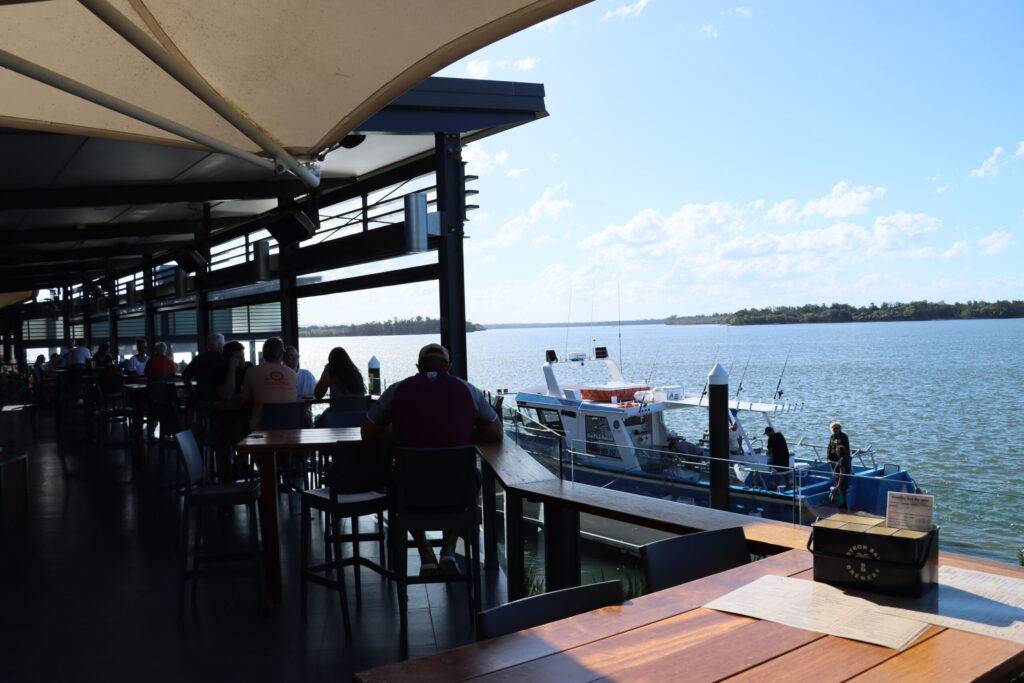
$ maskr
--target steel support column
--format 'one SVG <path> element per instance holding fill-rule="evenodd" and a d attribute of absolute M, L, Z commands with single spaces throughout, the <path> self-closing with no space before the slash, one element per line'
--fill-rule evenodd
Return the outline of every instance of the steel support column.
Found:
<path fill-rule="evenodd" d="M 108 329 L 108 341 L 110 345 L 110 353 L 115 362 L 120 360 L 118 333 L 117 303 L 118 299 L 116 291 L 116 279 L 110 278 L 107 284 L 108 308 L 107 307 Z"/>
<path fill-rule="evenodd" d="M 441 245 L 438 252 L 440 272 L 439 287 L 441 327 L 441 343 L 450 351 L 453 375 L 466 379 L 468 374 L 466 337 L 464 263 L 463 249 L 465 210 L 465 177 L 461 154 L 461 136 L 456 133 L 435 133 L 437 204 L 441 222 Z"/>
<path fill-rule="evenodd" d="M 22 321 L 19 317 L 14 320 L 14 335 L 13 342 L 15 358 L 20 372 L 25 373 L 27 370 L 26 351 L 24 343 Z"/>
<path fill-rule="evenodd" d="M 210 332 L 209 308 L 206 291 L 205 273 L 196 272 L 194 282 L 196 307 L 197 351 L 201 353 L 206 350 L 206 339 Z M 196 248 L 208 264 L 210 257 L 211 215 L 210 204 L 204 203 L 202 209 L 202 218 L 199 230 L 196 235 Z"/>
<path fill-rule="evenodd" d="M 6 365 L 11 363 L 13 354 L 12 341 L 12 330 L 13 326 L 6 317 L 4 321 L 3 338 L 3 363 Z"/>
<path fill-rule="evenodd" d="M 143 271 L 143 285 L 144 307 L 145 311 L 144 316 L 144 333 L 150 354 L 152 353 L 156 342 L 156 313 L 154 305 L 154 276 L 152 262 L 148 257 L 144 262 Z"/>
<path fill-rule="evenodd" d="M 64 348 L 70 348 L 71 330 L 71 314 L 72 310 L 71 303 L 71 290 L 69 286 L 65 285 L 62 290 L 62 332 Z"/>

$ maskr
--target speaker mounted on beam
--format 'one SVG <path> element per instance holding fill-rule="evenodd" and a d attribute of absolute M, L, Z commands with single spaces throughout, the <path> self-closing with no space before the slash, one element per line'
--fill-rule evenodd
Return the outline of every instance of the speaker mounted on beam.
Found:
<path fill-rule="evenodd" d="M 295 206 L 281 208 L 265 227 L 281 247 L 299 243 L 313 237 L 319 227 L 319 214 L 315 203 L 311 203 L 312 210 L 307 211 Z"/>

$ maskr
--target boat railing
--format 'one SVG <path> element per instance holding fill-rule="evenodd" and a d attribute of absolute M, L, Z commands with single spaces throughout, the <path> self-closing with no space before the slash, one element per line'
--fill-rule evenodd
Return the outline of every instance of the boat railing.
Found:
<path fill-rule="evenodd" d="M 875 470 L 878 466 L 872 444 L 867 446 L 852 448 L 851 458 L 857 458 L 861 465 L 865 467 L 869 466 L 865 459 L 867 456 L 870 460 L 870 467 Z M 820 461 L 825 460 L 821 455 L 827 453 L 828 446 L 821 444 L 814 444 L 807 442 L 806 437 L 801 437 L 795 446 L 811 449 L 814 454 L 815 460 Z"/>

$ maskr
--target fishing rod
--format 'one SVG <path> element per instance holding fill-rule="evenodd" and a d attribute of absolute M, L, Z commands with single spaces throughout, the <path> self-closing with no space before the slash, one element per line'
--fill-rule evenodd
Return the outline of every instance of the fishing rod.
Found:
<path fill-rule="evenodd" d="M 791 348 L 787 351 L 787 355 L 784 364 L 784 366 L 780 374 L 775 391 L 773 394 L 773 400 L 776 400 L 782 396 L 783 392 L 781 386 L 783 380 L 784 374 L 788 365 L 788 361 L 791 352 Z"/>
<path fill-rule="evenodd" d="M 748 354 L 748 359 L 746 363 L 745 367 L 738 384 L 736 392 L 734 396 L 734 400 L 738 400 L 739 396 L 742 391 L 744 379 L 748 369 L 752 354 Z"/>
<path fill-rule="evenodd" d="M 706 379 L 699 398 L 698 403 L 698 408 L 702 403 L 703 399 L 707 394 L 709 384 L 710 374 Z M 717 357 L 719 349 L 716 346 L 716 352 L 714 356 L 712 368 L 717 362 Z"/>

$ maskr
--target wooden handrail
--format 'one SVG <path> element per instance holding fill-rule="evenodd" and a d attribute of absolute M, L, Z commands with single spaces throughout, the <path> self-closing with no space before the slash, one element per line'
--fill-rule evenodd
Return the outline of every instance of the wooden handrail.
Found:
<path fill-rule="evenodd" d="M 555 503 L 568 509 L 673 533 L 682 534 L 741 526 L 753 551 L 760 554 L 772 554 L 795 548 L 806 548 L 810 528 L 803 526 L 645 496 L 579 483 L 560 480 L 512 440 L 506 439 L 499 443 L 478 445 L 479 452 L 507 493 L 538 502 Z"/>

